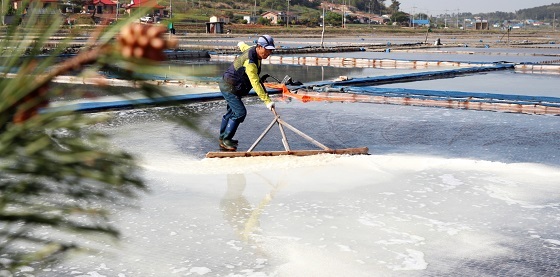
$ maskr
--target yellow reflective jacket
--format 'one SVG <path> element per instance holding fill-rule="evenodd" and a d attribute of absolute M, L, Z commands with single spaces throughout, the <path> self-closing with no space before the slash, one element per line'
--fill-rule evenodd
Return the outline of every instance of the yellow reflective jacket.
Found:
<path fill-rule="evenodd" d="M 232 64 L 226 71 L 223 76 L 224 81 L 230 85 L 233 89 L 232 93 L 241 96 L 247 95 L 252 88 L 266 105 L 271 102 L 271 100 L 260 81 L 261 61 L 258 56 L 256 50 L 256 46 L 250 46 L 243 42 L 239 42 L 238 46 L 243 53 L 237 57 Z"/>

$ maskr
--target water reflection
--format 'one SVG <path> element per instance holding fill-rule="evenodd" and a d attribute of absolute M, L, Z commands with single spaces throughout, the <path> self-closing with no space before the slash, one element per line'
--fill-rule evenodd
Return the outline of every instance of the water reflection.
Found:
<path fill-rule="evenodd" d="M 253 215 L 254 209 L 243 194 L 247 185 L 246 184 L 246 179 L 244 174 L 229 174 L 227 177 L 227 190 L 220 202 L 220 208 L 226 221 L 232 226 L 237 237 L 244 242 L 249 242 L 250 235 L 256 231 L 260 226 L 258 215 Z"/>
<path fill-rule="evenodd" d="M 271 202 L 278 190 L 280 186 L 274 185 L 266 179 L 265 182 L 270 186 L 271 190 L 263 196 L 262 200 L 255 206 L 250 203 L 244 194 L 247 186 L 247 181 L 244 174 L 227 174 L 227 189 L 220 202 L 220 209 L 226 222 L 232 227 L 236 237 L 241 241 L 256 251 L 261 256 L 269 256 L 263 248 L 262 230 L 260 225 L 262 216 L 265 209 Z"/>

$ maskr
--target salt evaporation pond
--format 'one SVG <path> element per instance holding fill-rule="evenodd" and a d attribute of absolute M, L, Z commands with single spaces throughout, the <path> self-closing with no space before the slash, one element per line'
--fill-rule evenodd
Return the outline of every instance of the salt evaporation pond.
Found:
<path fill-rule="evenodd" d="M 560 121 L 558 116 L 550 116 L 360 103 L 314 103 L 284 102 L 277 99 L 277 110 L 283 119 L 329 147 L 335 148 L 368 146 L 372 155 L 354 156 L 321 155 L 305 157 L 262 157 L 223 159 L 204 159 L 204 153 L 217 150 L 216 131 L 226 104 L 222 101 L 113 112 L 114 120 L 92 128 L 111 135 L 113 147 L 123 148 L 138 156 L 151 191 L 133 203 L 139 208 L 112 207 L 114 223 L 123 233 L 122 241 L 90 244 L 97 252 L 76 255 L 37 274 L 41 276 L 407 276 L 557 276 L 560 271 L 560 199 Z M 395 85 L 402 87 L 436 86 L 461 91 L 478 90 L 521 93 L 530 95 L 534 90 L 554 94 L 551 84 L 560 77 L 499 72 L 488 74 Z M 247 149 L 272 120 L 272 115 L 258 99 L 247 99 L 249 115 L 238 131 L 240 150 Z M 256 150 L 278 150 L 282 148 L 279 132 L 275 127 Z M 190 130 L 165 120 L 168 115 L 193 119 L 201 130 Z M 292 148 L 312 148 L 301 139 L 287 132 Z M 533 86 L 520 90 L 515 78 L 522 78 Z M 483 85 L 498 80 L 508 80 L 493 88 Z M 541 78 L 553 78 L 549 81 L 530 82 Z M 305 73 L 298 73 L 295 78 L 305 79 Z M 330 71 L 331 77 L 340 74 Z"/>
<path fill-rule="evenodd" d="M 558 117 L 370 104 L 278 103 L 278 110 L 284 119 L 331 147 L 369 146 L 371 156 L 260 157 L 227 159 L 203 159 L 204 152 L 217 150 L 216 138 L 204 136 L 204 132 L 213 133 L 224 106 L 221 102 L 120 112 L 112 122 L 95 128 L 112 135 L 115 147 L 124 148 L 140 156 L 151 191 L 136 202 L 140 209 L 113 208 L 115 223 L 123 232 L 122 241 L 115 245 L 96 245 L 102 251 L 93 255 L 78 255 L 44 273 L 48 276 L 180 276 L 202 274 L 209 276 L 422 276 L 458 274 L 484 276 L 507 275 L 530 276 L 553 276 L 557 272 L 560 247 L 558 209 L 560 137 Z M 250 119 L 238 131 L 242 147 L 247 147 L 269 123 L 271 115 L 258 101 L 250 101 L 249 109 Z M 170 114 L 187 117 L 197 114 L 202 133 L 185 129 L 160 118 Z M 281 148 L 277 130 L 265 138 L 262 147 L 266 149 Z M 301 147 L 297 139 L 293 139 L 294 146 Z"/>

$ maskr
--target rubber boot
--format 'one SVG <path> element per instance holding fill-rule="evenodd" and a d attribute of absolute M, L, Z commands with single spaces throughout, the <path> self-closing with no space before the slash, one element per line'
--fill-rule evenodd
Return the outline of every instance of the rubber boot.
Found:
<path fill-rule="evenodd" d="M 223 139 L 225 136 L 225 131 L 229 120 L 224 117 L 222 117 L 222 119 L 220 129 L 219 141 L 221 145 Z M 238 141 L 238 140 L 231 139 L 231 140 L 237 147 Z"/>
<path fill-rule="evenodd" d="M 230 119 L 227 123 L 222 140 L 220 143 L 220 147 L 221 147 L 226 150 L 233 151 L 237 150 L 237 145 L 233 143 L 232 139 L 235 134 L 237 129 L 239 125 L 239 122 Z"/>
<path fill-rule="evenodd" d="M 219 139 L 222 140 L 224 136 L 225 131 L 228 121 L 229 120 L 224 117 L 222 117 L 222 119 L 220 129 L 220 134 Z"/>

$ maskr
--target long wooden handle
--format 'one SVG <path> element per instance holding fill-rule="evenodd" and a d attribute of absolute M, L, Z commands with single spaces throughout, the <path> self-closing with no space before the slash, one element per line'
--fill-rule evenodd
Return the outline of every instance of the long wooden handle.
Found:
<path fill-rule="evenodd" d="M 276 122 L 277 124 L 277 118 L 279 117 L 275 117 L 273 120 L 265 130 L 257 139 L 254 143 L 247 151 L 247 152 L 251 152 L 258 144 L 270 130 L 274 125 Z"/>
<path fill-rule="evenodd" d="M 283 127 L 279 120 L 280 120 L 280 118 L 276 111 L 274 107 L 273 106 L 272 110 L 275 116 L 275 119 L 278 124 L 282 138 L 282 142 L 284 147 L 286 151 L 290 151 L 290 149 L 286 135 Z"/>
<path fill-rule="evenodd" d="M 306 139 L 310 142 L 321 148 L 322 148 L 325 150 L 331 150 L 331 149 L 312 138 L 299 130 L 292 126 L 286 122 L 279 118 L 277 120 L 279 123 L 280 124 L 284 125 L 293 131 L 297 134 Z"/>

